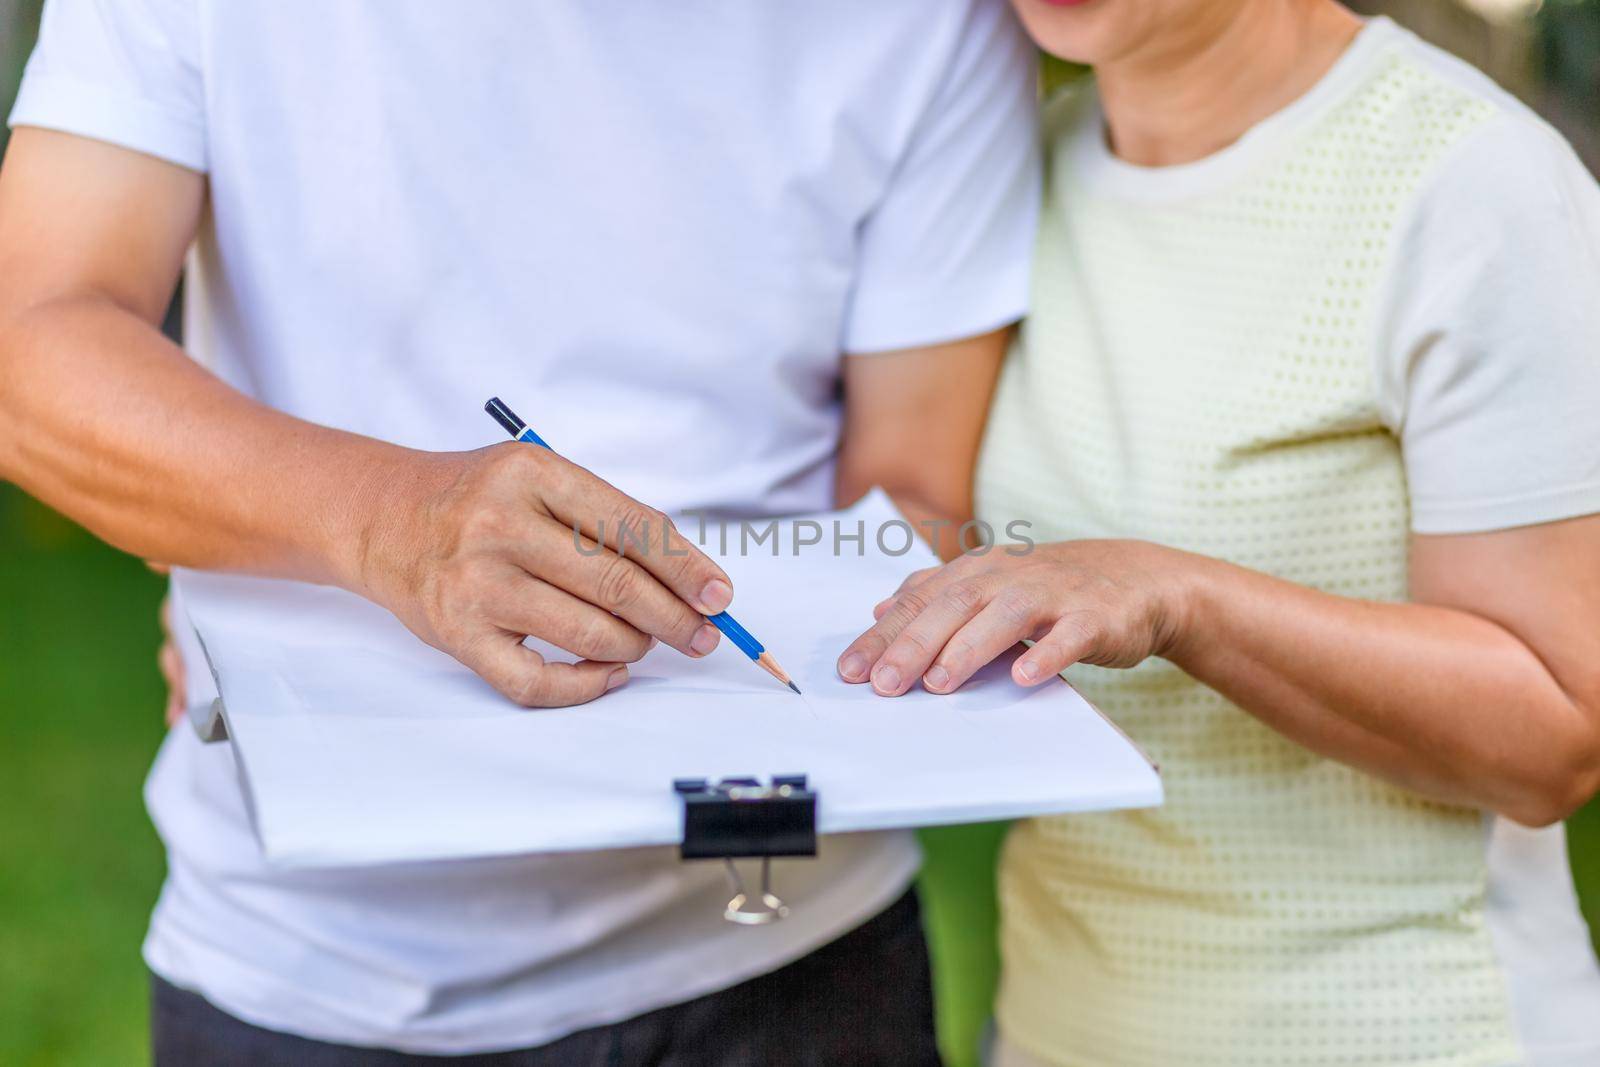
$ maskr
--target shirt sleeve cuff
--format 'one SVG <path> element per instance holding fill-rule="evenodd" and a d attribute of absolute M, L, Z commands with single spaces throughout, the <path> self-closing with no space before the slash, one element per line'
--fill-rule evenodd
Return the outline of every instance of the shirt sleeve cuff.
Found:
<path fill-rule="evenodd" d="M 55 77 L 26 76 L 9 119 L 9 125 L 38 127 L 74 134 L 151 155 L 194 171 L 205 172 L 207 167 L 205 130 L 201 121 L 150 101 L 122 96 L 98 85 Z"/>
<path fill-rule="evenodd" d="M 1487 532 L 1558 521 L 1600 513 L 1600 482 L 1544 490 L 1533 494 L 1473 501 L 1431 501 L 1413 499 L 1411 503 L 1411 527 L 1416 534 L 1450 534 Z"/>
<path fill-rule="evenodd" d="M 947 286 L 936 292 L 922 287 L 913 295 L 881 294 L 865 300 L 859 293 L 850 313 L 841 348 L 847 353 L 864 354 L 940 344 L 986 333 L 1020 320 L 1027 311 L 1030 270 L 1025 261 L 982 280 L 959 286 Z"/>

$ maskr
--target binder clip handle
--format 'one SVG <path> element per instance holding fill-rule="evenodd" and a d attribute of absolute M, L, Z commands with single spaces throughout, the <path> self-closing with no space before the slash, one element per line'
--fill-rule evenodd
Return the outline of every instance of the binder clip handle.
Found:
<path fill-rule="evenodd" d="M 774 856 L 814 856 L 816 852 L 816 795 L 803 775 L 775 775 L 768 786 L 751 777 L 724 778 L 715 782 L 705 779 L 677 779 L 673 785 L 684 806 L 684 835 L 680 854 L 683 859 L 722 858 L 733 892 L 723 914 L 728 921 L 742 925 L 764 925 L 786 917 L 790 908 L 772 891 L 771 868 Z M 751 894 L 733 859 L 758 857 L 761 861 L 760 894 Z"/>
<path fill-rule="evenodd" d="M 742 925 L 764 925 L 786 917 L 789 913 L 789 907 L 771 891 L 771 875 L 772 857 L 761 857 L 761 890 L 759 898 L 760 907 L 750 907 L 750 898 L 736 865 L 731 857 L 725 857 L 724 862 L 734 894 L 725 908 L 724 917 L 727 921 Z"/>

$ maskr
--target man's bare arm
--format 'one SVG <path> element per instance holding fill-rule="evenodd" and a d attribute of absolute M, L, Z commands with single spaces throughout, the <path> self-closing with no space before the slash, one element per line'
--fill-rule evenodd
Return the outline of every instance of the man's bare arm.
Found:
<path fill-rule="evenodd" d="M 144 155 L 60 133 L 20 128 L 0 171 L 0 415 L 0 472 L 120 548 L 162 562 L 352 584 L 358 567 L 357 501 L 399 468 L 400 449 L 290 419 L 247 398 L 192 362 L 157 330 L 199 221 L 205 194 L 204 176 Z M 285 509 L 281 499 L 291 492 L 302 506 Z"/>
<path fill-rule="evenodd" d="M 719 612 L 733 597 L 726 575 L 686 541 L 639 561 L 576 552 L 572 527 L 663 522 L 661 516 L 548 451 L 510 443 L 468 453 L 425 453 L 305 422 L 251 400 L 193 362 L 156 329 L 204 210 L 203 176 L 135 152 L 60 133 L 20 128 L 0 169 L 0 473 L 125 550 L 165 563 L 300 579 L 342 586 L 386 606 L 422 638 L 457 657 L 513 699 L 528 704 L 570 704 L 593 698 L 627 677 L 617 664 L 642 656 L 652 635 L 691 655 L 714 648 L 717 633 L 698 614 Z M 548 663 L 521 642 L 531 633 L 585 658 L 575 665 Z"/>
<path fill-rule="evenodd" d="M 1009 329 L 924 348 L 846 357 L 844 373 L 845 416 L 835 493 L 840 504 L 849 504 L 875 485 L 883 487 L 912 522 L 920 524 L 925 536 L 936 529 L 935 547 L 945 559 L 960 553 L 959 526 L 973 517 L 973 472 L 992 393 L 1009 336 Z"/>

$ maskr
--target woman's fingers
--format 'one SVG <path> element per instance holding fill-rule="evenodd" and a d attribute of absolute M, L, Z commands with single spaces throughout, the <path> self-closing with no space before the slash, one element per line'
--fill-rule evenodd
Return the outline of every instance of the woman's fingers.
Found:
<path fill-rule="evenodd" d="M 1021 685 L 1032 686 L 1049 679 L 1091 655 L 1099 642 L 1099 629 L 1088 615 L 1080 613 L 1058 619 L 1050 630 L 1012 665 L 1012 676 Z"/>
<path fill-rule="evenodd" d="M 871 671 L 873 689 L 881 695 L 896 696 L 906 691 L 929 670 L 953 636 L 971 625 L 975 618 L 985 612 L 991 596 L 991 587 L 982 582 L 968 580 L 946 583 L 891 641 Z"/>
<path fill-rule="evenodd" d="M 981 611 L 948 639 L 932 664 L 923 675 L 923 686 L 934 693 L 949 693 L 959 688 L 980 669 L 1024 639 L 1032 636 L 1037 630 L 1035 610 L 1030 598 L 1019 589 L 1003 589 L 987 602 Z"/>
<path fill-rule="evenodd" d="M 928 578 L 913 586 L 908 580 L 883 612 L 876 612 L 877 622 L 852 642 L 840 656 L 837 667 L 840 677 L 847 682 L 865 682 L 889 646 L 900 634 L 928 605 L 944 583 L 942 575 L 935 569 Z"/>
<path fill-rule="evenodd" d="M 883 615 L 903 593 L 922 584 L 930 578 L 944 570 L 940 565 L 916 570 L 903 581 L 893 594 L 876 604 L 873 609 L 874 620 L 881 619 Z"/>
<path fill-rule="evenodd" d="M 965 555 L 939 569 L 912 574 L 896 596 L 878 606 L 876 624 L 856 639 L 840 658 L 839 673 L 848 682 L 870 681 L 878 694 L 894 696 L 906 692 L 919 678 L 930 693 L 951 693 L 1019 640 L 1032 639 L 1038 644 L 1018 657 L 1012 668 L 1016 682 L 1035 686 L 1080 661 L 1112 667 L 1130 667 L 1161 651 L 1159 597 L 1153 590 L 1146 559 L 1127 545 L 1078 542 L 1044 546 L 1039 559 L 1015 560 Z"/>

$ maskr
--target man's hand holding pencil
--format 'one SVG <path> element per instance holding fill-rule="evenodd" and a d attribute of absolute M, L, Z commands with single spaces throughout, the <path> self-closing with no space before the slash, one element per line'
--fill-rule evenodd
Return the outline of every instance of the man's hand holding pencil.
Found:
<path fill-rule="evenodd" d="M 717 646 L 720 632 L 704 616 L 723 612 L 734 596 L 728 576 L 659 513 L 549 450 L 510 442 L 467 453 L 419 454 L 412 477 L 374 518 L 361 552 L 361 593 L 390 610 L 424 641 L 461 661 L 509 698 L 531 708 L 585 703 L 627 680 L 626 664 L 640 659 L 657 639 L 689 656 L 705 656 Z M 530 635 L 582 658 L 576 663 L 550 662 L 521 642 Z"/>

